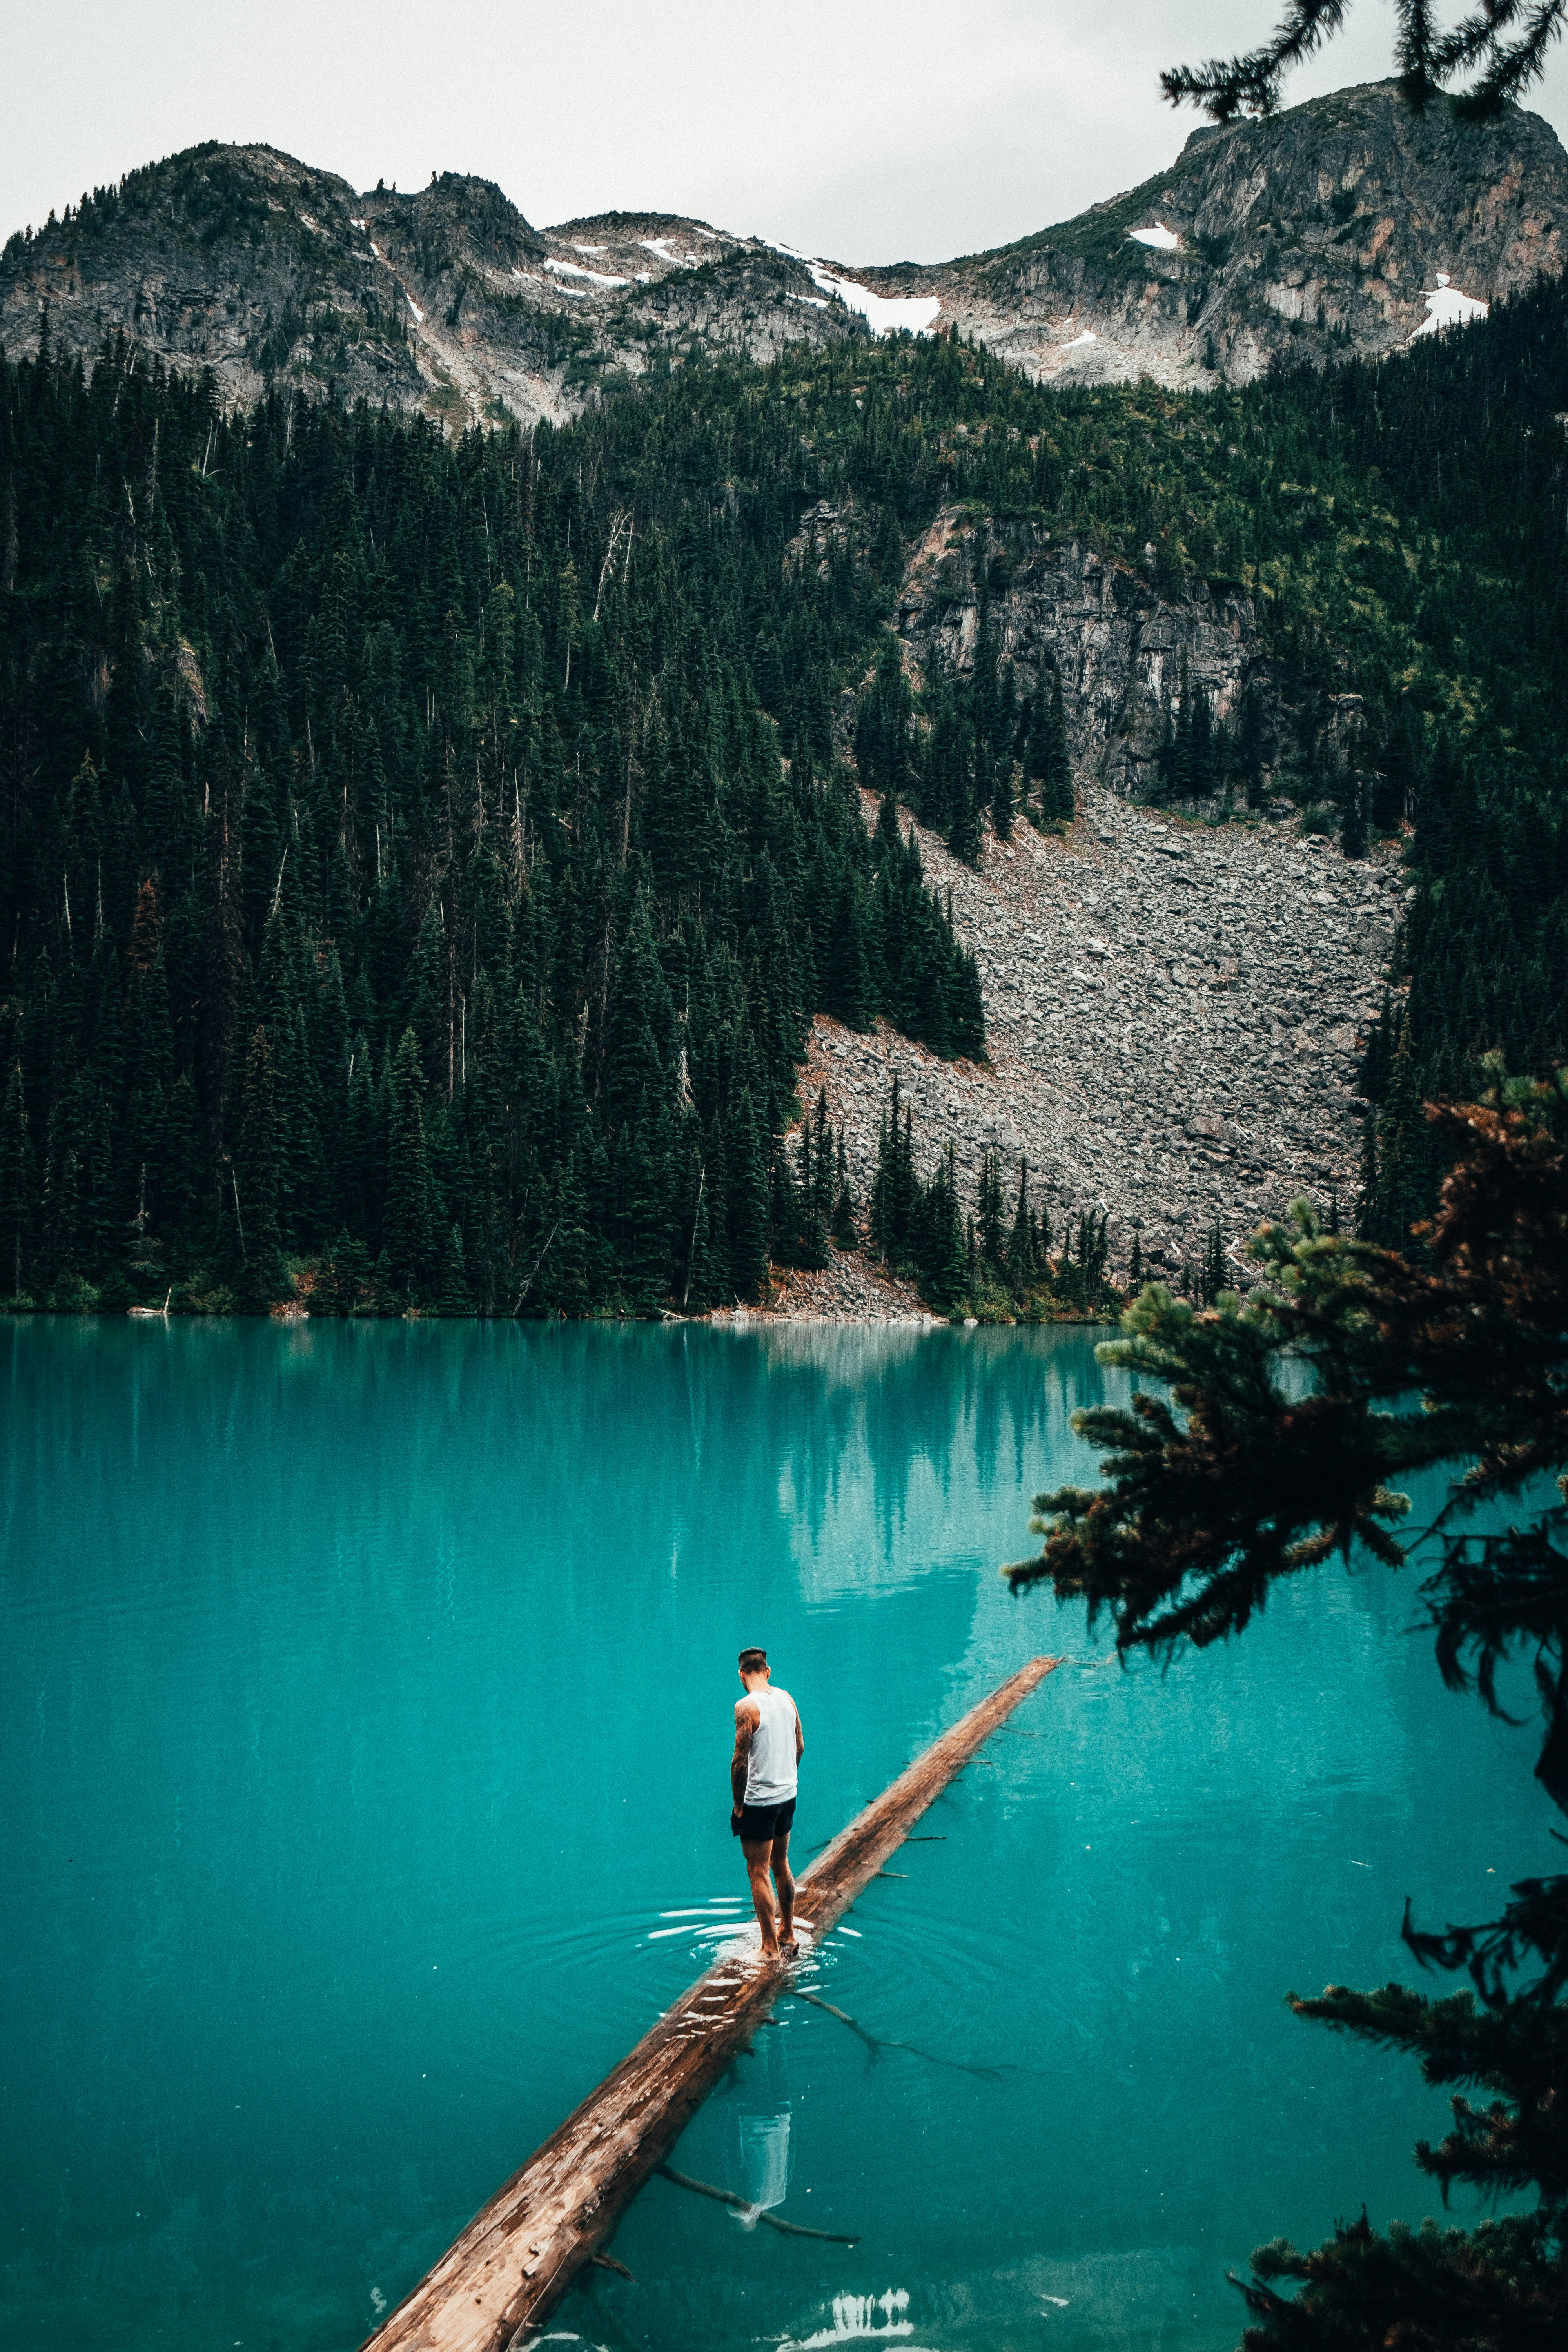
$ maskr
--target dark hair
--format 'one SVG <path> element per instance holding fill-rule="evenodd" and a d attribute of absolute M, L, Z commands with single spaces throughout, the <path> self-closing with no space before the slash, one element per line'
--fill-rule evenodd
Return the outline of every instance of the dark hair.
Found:
<path fill-rule="evenodd" d="M 739 1655 L 739 1670 L 742 1675 L 766 1669 L 768 1663 L 765 1651 L 757 1647 L 742 1649 Z"/>

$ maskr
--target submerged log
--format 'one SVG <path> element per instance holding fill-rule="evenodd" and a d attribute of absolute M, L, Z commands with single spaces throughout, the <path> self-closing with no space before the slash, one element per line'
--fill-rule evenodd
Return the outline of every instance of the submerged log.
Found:
<path fill-rule="evenodd" d="M 964 2072 L 983 2079 L 999 2079 L 1007 2069 L 999 2064 L 974 2064 L 933 2053 L 907 2040 L 896 2040 L 876 2035 L 847 2011 L 802 1987 L 790 1988 L 790 1997 L 812 2004 L 841 2021 L 865 2044 L 873 2062 L 884 2051 L 907 2053 L 938 2066 Z"/>
<path fill-rule="evenodd" d="M 847 2247 L 858 2246 L 861 2238 L 814 2229 L 786 2221 L 766 2209 L 755 2207 L 736 2193 L 699 2180 L 662 2162 L 656 2168 L 658 2176 L 683 2188 L 736 2210 L 784 2234 L 823 2241 Z M 592 2258 L 597 2263 L 612 2260 L 602 2255 Z"/>
<path fill-rule="evenodd" d="M 691 2117 L 789 1986 L 798 1961 L 741 1952 L 717 1961 L 488 2202 L 443 2257 L 364 2344 L 368 2352 L 513 2352 L 539 2331 L 574 2278 L 610 2241 L 628 2203 L 671 2151 Z M 1010 1677 L 938 1739 L 834 1840 L 798 1881 L 796 1918 L 820 1940 L 876 1874 L 928 1807 L 1002 1722 L 1060 1661 L 1038 1656 Z"/>

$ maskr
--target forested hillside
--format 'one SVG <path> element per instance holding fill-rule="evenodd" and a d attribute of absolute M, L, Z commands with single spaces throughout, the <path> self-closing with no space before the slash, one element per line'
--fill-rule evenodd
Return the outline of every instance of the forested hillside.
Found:
<path fill-rule="evenodd" d="M 266 1307 L 306 1268 L 311 1310 L 648 1311 L 756 1295 L 773 1257 L 809 1256 L 858 1210 L 813 1147 L 805 1195 L 781 1147 L 812 1012 L 862 1026 L 879 1013 L 944 1055 L 984 1053 L 976 971 L 891 823 L 865 826 L 857 782 L 903 799 L 971 859 L 986 827 L 1069 821 L 1058 678 L 1016 677 L 982 629 L 972 676 L 909 681 L 891 629 L 908 547 L 944 501 L 971 501 L 1001 577 L 1013 523 L 1079 538 L 1172 588 L 1194 570 L 1240 581 L 1258 602 L 1269 650 L 1300 678 L 1293 740 L 1204 739 L 1175 696 L 1165 787 L 1196 812 L 1246 820 L 1263 786 L 1338 810 L 1347 852 L 1410 820 L 1420 890 L 1406 928 L 1411 988 L 1368 1046 L 1370 1224 L 1377 1231 L 1421 1207 L 1429 1180 L 1417 1101 L 1496 1045 L 1521 1067 L 1563 1050 L 1568 961 L 1563 568 L 1568 341 L 1555 287 L 1404 359 L 1189 399 L 1140 385 L 1052 394 L 950 340 L 791 353 L 770 369 L 693 364 L 617 394 L 573 427 L 443 438 L 429 423 L 300 399 L 226 415 L 211 389 L 108 346 L 91 372 L 53 356 L 0 367 L 0 775 L 4 794 L 0 1291 L 60 1305 L 125 1302 L 180 1284 L 186 1303 Z M 1363 696 L 1363 737 L 1347 761 L 1321 729 L 1327 694 Z"/>
<path fill-rule="evenodd" d="M 811 1011 L 889 1014 L 953 1050 L 984 1050 L 977 982 L 908 849 L 867 835 L 852 784 L 834 759 L 828 699 L 837 676 L 862 654 L 881 596 L 876 556 L 842 544 L 824 566 L 791 555 L 797 457 L 779 414 L 716 382 L 698 402 L 663 394 L 565 436 L 476 436 L 451 448 L 429 425 L 300 404 L 226 422 L 205 390 L 148 372 L 118 352 L 94 371 L 28 365 L 4 380 L 7 1037 L 4 1158 L 6 1288 L 68 1302 L 84 1281 L 147 1289 L 169 1275 L 261 1307 L 285 1291 L 284 1255 L 326 1255 L 311 1308 L 411 1301 L 499 1311 L 710 1302 L 753 1292 L 794 1237 L 772 1220 L 771 1170 Z M 750 656 L 767 620 L 789 763 L 752 685 Z M 746 498 L 716 496 L 731 468 L 746 477 Z"/>

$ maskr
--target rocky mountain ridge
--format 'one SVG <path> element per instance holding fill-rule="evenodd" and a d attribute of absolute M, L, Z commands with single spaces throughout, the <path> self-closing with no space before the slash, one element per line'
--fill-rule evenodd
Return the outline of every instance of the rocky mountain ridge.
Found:
<path fill-rule="evenodd" d="M 412 194 L 381 185 L 366 193 L 265 146 L 200 146 L 131 174 L 38 230 L 12 236 L 0 255 L 0 341 L 13 357 L 50 340 L 88 358 L 117 330 L 183 368 L 212 368 L 225 398 L 248 404 L 268 389 L 324 391 L 429 413 L 450 429 L 509 419 L 564 421 L 609 383 L 702 352 L 767 360 L 789 343 L 836 341 L 901 327 L 972 335 L 1033 377 L 1079 382 L 1150 375 L 1173 385 L 1250 381 L 1281 353 L 1321 362 L 1349 352 L 1381 354 L 1563 267 L 1568 226 L 1568 157 L 1546 123 L 1516 109 L 1495 123 L 1459 124 L 1443 109 L 1411 116 L 1390 83 L 1339 92 L 1266 120 L 1194 131 L 1169 171 L 1067 223 L 1004 248 L 943 264 L 850 268 L 684 217 L 610 212 L 538 231 L 491 182 L 447 173 Z"/>
<path fill-rule="evenodd" d="M 1414 115 L 1392 81 L 1343 89 L 1271 117 L 1194 131 L 1170 170 L 1062 225 L 1003 249 L 934 267 L 863 272 L 879 292 L 939 298 L 943 317 L 1036 378 L 1087 381 L 1148 376 L 1172 385 L 1251 382 L 1279 355 L 1319 360 L 1351 352 L 1379 357 L 1562 268 L 1568 255 L 1568 155 L 1542 119 L 1517 109 L 1490 122 L 1461 122 L 1443 105 Z"/>
<path fill-rule="evenodd" d="M 34 237 L 10 239 L 0 260 L 0 339 L 12 355 L 37 349 L 41 335 L 89 359 L 108 331 L 121 331 L 181 368 L 211 367 L 225 397 L 247 404 L 269 390 L 325 392 L 428 413 L 451 429 L 512 419 L 565 421 L 610 373 L 640 373 L 659 354 L 678 357 L 693 343 L 763 359 L 790 341 L 855 332 L 858 324 L 839 305 L 832 316 L 804 263 L 771 248 L 666 216 L 610 215 L 539 233 L 490 182 L 446 173 L 413 195 L 381 186 L 365 194 L 268 148 L 211 145 L 133 174 Z"/>

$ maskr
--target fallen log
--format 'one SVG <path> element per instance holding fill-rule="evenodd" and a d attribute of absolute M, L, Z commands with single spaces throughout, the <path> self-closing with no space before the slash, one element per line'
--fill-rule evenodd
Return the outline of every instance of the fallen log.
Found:
<path fill-rule="evenodd" d="M 671 2151 L 694 2114 L 792 1983 L 797 1960 L 732 1952 L 716 1962 L 487 2203 L 444 2256 L 366 2341 L 362 2352 L 511 2352 L 539 2331 L 574 2277 L 611 2240 L 626 2206 Z M 1060 1661 L 1038 1656 L 1008 1678 L 933 1744 L 831 1842 L 798 1881 L 796 1917 L 819 1942 L 893 1853 L 922 1813 L 996 1728 Z"/>

